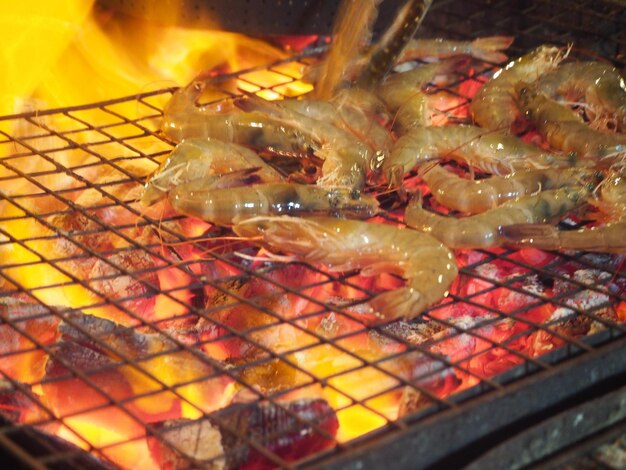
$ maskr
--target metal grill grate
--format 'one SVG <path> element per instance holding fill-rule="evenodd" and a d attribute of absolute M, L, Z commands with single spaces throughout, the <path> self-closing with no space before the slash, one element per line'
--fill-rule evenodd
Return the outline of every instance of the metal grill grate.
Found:
<path fill-rule="evenodd" d="M 0 310 L 1 314 L 0 381 L 0 442 L 22 465 L 67 468 L 115 464 L 147 464 L 123 459 L 149 457 L 148 445 L 162 452 L 173 448 L 199 458 L 206 435 L 196 424 L 205 422 L 221 436 L 228 465 L 239 465 L 255 451 L 277 466 L 343 463 L 345 458 L 364 458 L 368 451 L 412 435 L 419 429 L 433 434 L 421 446 L 440 444 L 429 452 L 435 460 L 527 412 L 536 411 L 567 395 L 563 388 L 580 389 L 579 378 L 610 357 L 614 365 L 594 372 L 598 382 L 618 370 L 625 329 L 622 257 L 578 253 L 549 255 L 537 266 L 533 253 L 505 249 L 467 253 L 458 284 L 447 299 L 412 323 L 367 329 L 354 322 L 358 308 L 339 304 L 319 292 L 349 292 L 357 298 L 372 295 L 372 288 L 355 272 L 338 275 L 307 264 L 253 261 L 234 252 L 255 256 L 257 251 L 240 243 L 223 240 L 205 224 L 191 224 L 181 216 L 161 218 L 143 210 L 136 201 L 138 187 L 173 146 L 157 132 L 161 109 L 173 90 L 159 91 L 91 105 L 0 118 L 0 179 L 2 211 L 0 215 Z M 436 438 L 465 415 L 487 416 L 534 380 L 539 384 L 529 390 L 554 393 L 540 405 L 529 400 L 508 416 L 442 445 Z M 256 88 L 249 91 L 290 96 L 297 79 L 280 63 L 266 69 L 241 72 L 231 76 Z M 289 462 L 273 443 L 303 429 L 332 443 L 331 448 Z M 342 424 L 358 416 L 366 436 L 355 439 L 329 431 L 333 413 L 297 399 L 323 397 L 331 402 Z M 172 430 L 190 428 L 193 445 L 182 450 Z M 218 452 L 201 462 L 188 459 L 188 466 L 219 465 L 225 456 Z M 252 413 L 268 421 L 265 435 L 252 426 Z M 385 404 L 401 402 L 407 414 L 397 417 Z M 51 434 L 58 434 L 93 453 L 98 460 Z M 161 422 L 183 415 L 195 419 L 164 426 Z M 270 70 L 276 81 L 269 87 L 260 74 Z M 295 303 L 306 306 L 298 317 L 288 314 Z M 330 371 L 322 370 L 313 360 L 334 362 Z M 84 316 L 83 312 L 112 318 L 115 322 Z M 299 412 L 293 403 L 306 403 L 308 414 Z M 291 346 L 281 335 L 299 337 Z M 234 321 L 243 312 L 253 320 Z M 460 96 L 459 108 L 467 104 L 469 97 Z M 397 213 L 389 212 L 382 215 L 395 221 Z M 490 402 L 490 408 L 479 408 L 482 399 Z M 101 430 L 96 432 L 85 422 L 96 423 Z M 232 350 L 246 351 L 245 361 Z M 478 77 L 462 76 L 461 83 Z M 233 396 L 238 405 L 226 406 Z"/>

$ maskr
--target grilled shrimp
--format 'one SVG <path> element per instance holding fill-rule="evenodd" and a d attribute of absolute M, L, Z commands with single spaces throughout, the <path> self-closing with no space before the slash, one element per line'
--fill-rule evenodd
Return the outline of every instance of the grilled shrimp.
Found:
<path fill-rule="evenodd" d="M 535 124 L 551 146 L 562 151 L 575 153 L 578 158 L 599 159 L 599 158 L 608 159 L 607 164 L 617 160 L 626 153 L 626 135 L 593 129 L 583 122 L 579 115 L 566 106 L 560 104 L 550 99 L 534 87 L 522 82 L 516 85 L 519 105 L 529 119 Z"/>
<path fill-rule="evenodd" d="M 565 186 L 592 185 L 594 181 L 598 180 L 598 173 L 592 170 L 580 168 L 564 169 L 553 169 L 522 171 L 502 177 L 495 176 L 480 180 L 470 180 L 459 176 L 438 165 L 425 164 L 419 171 L 420 176 L 428 185 L 436 201 L 451 209 L 472 214 L 481 213 L 494 208 L 509 200 L 528 195 L 536 194 L 543 190 L 560 188 Z"/>
<path fill-rule="evenodd" d="M 254 170 L 255 175 L 260 181 L 265 183 L 278 182 L 282 180 L 281 176 L 278 172 L 268 165 L 253 151 L 245 147 L 212 139 L 204 138 L 185 140 L 179 144 L 161 164 L 146 183 L 142 201 L 145 205 L 150 205 L 165 197 L 168 191 L 179 185 L 199 179 L 206 180 L 207 177 L 225 175 L 244 170 Z M 221 178 L 223 188 L 223 181 L 229 178 Z"/>
<path fill-rule="evenodd" d="M 426 210 L 422 206 L 421 197 L 414 199 L 406 209 L 405 220 L 407 225 L 423 232 L 429 233 L 451 248 L 486 248 L 500 245 L 505 241 L 501 235 L 502 228 L 508 225 L 522 223 L 542 223 L 565 214 L 583 203 L 589 191 L 581 188 L 563 188 L 556 190 L 545 191 L 533 196 L 527 196 L 512 200 L 481 214 L 460 218 L 442 216 Z"/>
<path fill-rule="evenodd" d="M 369 147 L 372 152 L 376 154 L 376 162 L 381 162 L 389 153 L 394 142 L 390 131 L 378 122 L 371 107 L 378 107 L 370 101 L 365 90 L 358 94 L 345 90 L 336 95 L 331 102 L 305 99 L 301 100 L 289 100 L 281 101 L 281 106 L 320 121 L 331 123 L 349 133 L 353 135 Z M 367 101 L 364 105 L 360 106 L 362 99 Z"/>
<path fill-rule="evenodd" d="M 388 178 L 395 183 L 400 173 L 404 174 L 416 166 L 430 160 L 442 158 L 452 158 L 492 174 L 501 175 L 512 173 L 516 170 L 533 169 L 541 169 L 556 166 L 571 166 L 569 156 L 551 154 L 516 137 L 485 130 L 478 127 L 458 125 L 441 127 L 415 127 L 398 139 L 388 159 L 383 161 L 383 169 Z"/>
<path fill-rule="evenodd" d="M 492 36 L 479 38 L 472 41 L 457 41 L 438 38 L 436 39 L 413 39 L 409 42 L 399 58 L 398 62 L 404 62 L 422 58 L 445 58 L 463 55 L 471 56 L 479 60 L 495 63 L 502 63 L 509 57 L 501 51 L 507 49 L 512 43 L 514 38 L 510 36 Z"/>
<path fill-rule="evenodd" d="M 502 231 L 506 242 L 518 246 L 532 246 L 547 250 L 580 250 L 611 253 L 626 253 L 626 182 L 620 174 L 611 172 L 599 187 L 599 198 L 588 201 L 598 208 L 610 218 L 611 222 L 596 227 L 573 230 L 560 230 L 556 227 L 545 224 L 518 224 L 507 227 Z"/>
<path fill-rule="evenodd" d="M 244 113 L 231 102 L 222 100 L 218 105 L 198 105 L 197 101 L 209 84 L 204 80 L 194 80 L 189 85 L 174 92 L 170 100 L 164 107 L 164 115 L 161 127 L 162 132 L 169 138 L 176 142 L 180 142 L 185 139 L 198 138 L 208 138 L 260 148 L 267 148 L 281 153 L 299 155 L 305 153 L 310 144 L 300 132 L 272 121 L 270 117 L 261 113 Z"/>
<path fill-rule="evenodd" d="M 363 194 L 355 190 L 340 188 L 323 188 L 316 186 L 285 183 L 262 184 L 224 189 L 207 189 L 200 187 L 197 180 L 191 183 L 178 185 L 168 193 L 170 203 L 177 212 L 221 225 L 230 225 L 239 220 L 255 216 L 288 214 L 337 215 L 366 218 L 375 215 L 378 209 L 378 204 L 375 198 Z"/>
<path fill-rule="evenodd" d="M 322 167 L 322 177 L 318 180 L 318 184 L 329 187 L 343 187 L 360 190 L 364 187 L 367 171 L 374 168 L 378 165 L 377 154 L 373 149 L 350 132 L 338 127 L 331 122 L 315 119 L 292 109 L 292 105 L 279 102 L 269 102 L 257 97 L 252 96 L 247 99 L 238 101 L 238 105 L 246 110 L 258 111 L 266 115 L 274 121 L 297 131 L 308 138 L 312 142 L 311 146 L 318 157 L 324 160 Z"/>
<path fill-rule="evenodd" d="M 554 226 L 546 224 L 518 224 L 503 228 L 503 242 L 518 246 L 531 246 L 546 250 L 579 250 L 609 253 L 626 253 L 626 221 L 618 221 L 601 226 L 576 230 L 560 230 Z"/>
<path fill-rule="evenodd" d="M 518 133 L 525 129 L 525 121 L 515 101 L 515 85 L 522 81 L 533 81 L 543 74 L 554 69 L 564 57 L 561 49 L 551 46 L 541 46 L 533 51 L 509 63 L 490 80 L 479 89 L 471 103 L 470 108 L 474 121 L 482 127 L 492 130 L 500 130 L 504 132 Z"/>
<path fill-rule="evenodd" d="M 438 301 L 445 296 L 457 273 L 457 266 L 453 255 L 445 246 L 429 235 L 389 225 L 329 218 L 256 217 L 236 224 L 232 229 L 240 236 L 253 238 L 255 242 L 272 250 L 279 250 L 293 254 L 305 261 L 322 263 L 337 271 L 361 269 L 364 276 L 387 272 L 401 275 L 407 282 L 407 286 L 377 295 L 368 302 L 370 312 L 383 321 L 390 321 L 400 318 L 414 318 L 424 309 Z"/>
<path fill-rule="evenodd" d="M 626 218 L 626 178 L 619 172 L 611 171 L 598 187 L 599 198 L 595 199 L 591 199 L 589 202 L 600 210 L 604 214 L 614 221 Z"/>
<path fill-rule="evenodd" d="M 589 119 L 594 123 L 603 122 L 608 123 L 607 127 L 612 127 L 620 131 L 626 131 L 626 88 L 623 78 L 618 70 L 612 66 L 601 62 L 572 62 L 559 65 L 557 69 L 541 77 L 538 83 L 539 90 L 551 97 L 567 101 L 584 101 L 586 113 Z"/>
<path fill-rule="evenodd" d="M 452 73 L 457 61 L 446 61 L 432 64 L 419 66 L 409 71 L 396 74 L 388 77 L 379 88 L 379 93 L 391 112 L 396 112 L 395 121 L 403 131 L 416 126 L 427 126 L 431 124 L 432 109 L 429 105 L 429 96 L 422 92 L 422 87 L 433 81 L 436 76 Z"/>

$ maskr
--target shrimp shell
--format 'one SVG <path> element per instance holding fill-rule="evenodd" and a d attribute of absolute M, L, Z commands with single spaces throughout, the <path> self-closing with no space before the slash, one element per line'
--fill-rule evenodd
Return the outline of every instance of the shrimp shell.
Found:
<path fill-rule="evenodd" d="M 427 161 L 442 158 L 452 158 L 477 168 L 485 172 L 500 175 L 509 174 L 516 170 L 547 168 L 553 166 L 571 166 L 568 157 L 548 153 L 543 150 L 516 137 L 490 131 L 474 126 L 457 125 L 441 127 L 417 127 L 409 130 L 406 134 L 399 138 L 391 152 L 390 157 L 383 162 L 383 169 L 388 178 L 393 179 L 397 167 L 402 168 L 402 174 Z"/>
<path fill-rule="evenodd" d="M 320 262 L 337 271 L 362 269 L 362 274 L 372 275 L 385 272 L 399 274 L 407 280 L 406 286 L 377 295 L 368 302 L 370 313 L 375 314 L 379 321 L 391 321 L 400 318 L 413 318 L 419 315 L 424 309 L 445 297 L 458 271 L 453 253 L 431 236 L 396 226 L 359 221 L 328 218 L 257 217 L 237 223 L 232 229 L 241 237 L 254 237 L 254 241 L 267 248 L 291 253 L 308 262 Z"/>
<path fill-rule="evenodd" d="M 422 58 L 445 58 L 463 55 L 471 56 L 479 60 L 495 63 L 500 63 L 507 60 L 507 55 L 500 51 L 507 49 L 513 43 L 514 39 L 512 36 L 493 36 L 478 38 L 472 41 L 457 41 L 439 38 L 433 39 L 412 39 L 407 45 L 399 59 L 398 62 L 404 62 Z"/>
<path fill-rule="evenodd" d="M 429 96 L 422 92 L 422 87 L 433 81 L 437 75 L 448 74 L 453 72 L 458 61 L 454 60 L 419 66 L 409 71 L 395 74 L 388 77 L 379 88 L 379 93 L 391 112 L 397 112 L 395 119 L 401 129 L 405 130 L 415 126 L 427 126 L 431 124 L 431 118 L 432 110 L 429 104 Z"/>
<path fill-rule="evenodd" d="M 375 198 L 362 194 L 358 191 L 340 188 L 324 188 L 316 186 L 285 183 L 262 184 L 224 189 L 207 189 L 199 188 L 198 181 L 177 186 L 168 193 L 170 203 L 177 212 L 221 225 L 230 225 L 239 220 L 255 216 L 289 214 L 338 215 L 367 218 L 375 215 L 378 209 L 378 204 Z"/>
<path fill-rule="evenodd" d="M 592 129 L 571 109 L 550 99 L 534 87 L 520 81 L 516 86 L 519 104 L 527 116 L 537 127 L 551 146 L 562 151 L 575 153 L 579 159 L 608 159 L 609 164 L 620 159 L 626 152 L 626 135 Z"/>
<path fill-rule="evenodd" d="M 244 170 L 254 169 L 255 174 L 263 183 L 280 182 L 282 178 L 278 172 L 268 165 L 253 151 L 243 146 L 219 141 L 214 139 L 202 138 L 185 140 L 179 144 L 175 148 L 151 176 L 145 186 L 142 202 L 146 205 L 150 205 L 162 198 L 175 186 L 211 176 L 217 176 Z"/>
<path fill-rule="evenodd" d="M 339 128 L 353 135 L 368 146 L 372 152 L 377 154 L 376 161 L 381 161 L 390 151 L 394 142 L 390 131 L 378 122 L 376 118 L 369 109 L 371 102 L 368 98 L 366 91 L 355 93 L 345 90 L 336 95 L 332 102 L 305 99 L 301 100 L 285 100 L 281 102 L 281 106 L 314 119 L 332 123 Z M 363 107 L 357 106 L 355 100 L 366 100 Z"/>
<path fill-rule="evenodd" d="M 543 224 L 518 224 L 503 228 L 502 236 L 505 242 L 517 246 L 531 246 L 546 250 L 578 250 L 608 253 L 626 253 L 626 220 L 595 227 L 563 231 L 551 225 Z"/>
<path fill-rule="evenodd" d="M 306 153 L 307 149 L 311 144 L 303 135 L 296 130 L 272 121 L 271 117 L 261 113 L 243 112 L 230 101 L 221 100 L 218 104 L 201 106 L 196 103 L 208 85 L 205 80 L 194 80 L 189 85 L 174 92 L 169 102 L 164 106 L 163 119 L 161 125 L 161 130 L 167 137 L 176 142 L 180 142 L 185 139 L 198 138 L 209 138 L 259 148 L 267 148 L 285 154 L 300 155 Z"/>
<path fill-rule="evenodd" d="M 481 213 L 494 208 L 509 200 L 528 195 L 536 194 L 543 190 L 559 188 L 565 186 L 572 186 L 590 184 L 598 179 L 598 173 L 592 170 L 579 168 L 565 169 L 552 169 L 521 171 L 502 177 L 494 176 L 480 180 L 470 180 L 459 176 L 452 172 L 448 171 L 439 165 L 434 165 L 425 164 L 419 171 L 419 175 L 428 185 L 436 201 L 451 209 L 471 214 Z"/>
<path fill-rule="evenodd" d="M 568 101 L 584 100 L 587 113 L 593 121 L 607 121 L 612 123 L 618 131 L 626 131 L 626 88 L 623 77 L 615 67 L 604 63 L 590 61 L 592 62 L 571 62 L 559 65 L 557 69 L 541 77 L 538 83 L 539 90 L 553 98 L 562 99 Z"/>
<path fill-rule="evenodd" d="M 426 210 L 422 206 L 420 197 L 413 200 L 406 209 L 405 221 L 408 226 L 430 234 L 451 248 L 462 248 L 469 249 L 499 246 L 506 241 L 501 235 L 501 229 L 508 225 L 523 223 L 543 223 L 553 218 L 562 216 L 583 203 L 588 193 L 587 189 L 577 188 L 562 188 L 562 189 L 546 191 L 533 196 L 527 196 L 506 202 L 500 206 L 480 214 L 462 218 L 442 216 Z"/>
<path fill-rule="evenodd" d="M 619 172 L 611 171 L 598 187 L 599 197 L 588 201 L 603 213 L 609 216 L 610 219 L 614 221 L 626 218 L 626 180 Z"/>
<path fill-rule="evenodd" d="M 260 98 L 252 96 L 245 100 L 241 100 L 237 105 L 244 109 L 262 112 L 273 120 L 285 126 L 296 130 L 310 140 L 316 155 L 324 160 L 322 168 L 323 176 L 318 180 L 318 184 L 328 187 L 343 187 L 360 190 L 364 187 L 367 171 L 376 167 L 378 154 L 369 146 L 355 135 L 325 120 L 319 120 L 294 110 L 292 104 L 266 101 Z"/>
<path fill-rule="evenodd" d="M 526 123 L 515 101 L 515 85 L 522 81 L 533 81 L 537 79 L 543 74 L 554 69 L 564 57 L 561 49 L 553 46 L 544 45 L 508 64 L 478 90 L 470 106 L 474 121 L 482 127 L 492 130 L 499 130 L 516 134 L 524 130 Z"/>

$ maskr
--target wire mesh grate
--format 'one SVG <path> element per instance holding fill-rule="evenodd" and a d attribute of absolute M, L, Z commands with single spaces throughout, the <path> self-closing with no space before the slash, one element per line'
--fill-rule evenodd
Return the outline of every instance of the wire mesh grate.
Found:
<path fill-rule="evenodd" d="M 0 118 L 0 179 L 1 185 L 0 244 L 3 260 L 0 270 L 0 373 L 0 445 L 26 465 L 70 467 L 118 465 L 239 466 L 255 461 L 277 466 L 308 465 L 352 450 L 359 443 L 418 425 L 424 417 L 464 407 L 467 401 L 493 391 L 507 391 L 511 383 L 592 352 L 624 335 L 625 307 L 623 257 L 584 253 L 545 253 L 534 250 L 480 250 L 458 253 L 462 269 L 449 297 L 413 321 L 366 329 L 359 321 L 359 302 L 375 294 L 377 287 L 357 272 L 335 273 L 307 263 L 270 261 L 250 245 L 223 237 L 229 232 L 184 217 L 147 210 L 137 202 L 144 181 L 174 145 L 158 132 L 162 109 L 174 90 L 170 89 L 95 104 Z M 297 95 L 299 80 L 283 62 L 268 67 L 216 78 L 216 83 L 231 77 L 250 92 L 288 97 Z M 461 84 L 486 78 L 495 68 L 483 63 L 447 92 L 456 98 L 445 112 L 456 115 L 470 100 Z M 389 209 L 379 221 L 396 222 L 399 212 Z M 470 21 L 479 25 L 486 10 L 477 10 Z M 442 2 L 436 7 L 449 18 L 448 3 Z M 529 4 L 526 18 L 531 20 L 534 7 Z M 541 37 L 533 27 L 527 36 Z M 296 452 L 304 446 L 316 452 Z M 399 281 L 390 276 L 388 288 Z M 437 15 L 429 27 L 436 31 Z M 511 17 L 502 20 L 507 29 Z"/>

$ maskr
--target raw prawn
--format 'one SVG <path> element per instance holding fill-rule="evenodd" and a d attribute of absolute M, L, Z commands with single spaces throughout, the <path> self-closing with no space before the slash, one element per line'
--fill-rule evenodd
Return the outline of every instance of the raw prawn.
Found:
<path fill-rule="evenodd" d="M 515 85 L 522 81 L 533 81 L 537 79 L 543 74 L 554 69 L 565 55 L 560 48 L 549 46 L 541 46 L 533 51 L 509 63 L 492 78 L 479 89 L 471 103 L 470 108 L 474 121 L 482 127 L 492 130 L 500 130 L 504 132 L 518 133 L 525 129 L 525 121 L 515 101 Z"/>
<path fill-rule="evenodd" d="M 503 229 L 503 241 L 516 246 L 531 246 L 546 250 L 579 250 L 610 253 L 626 253 L 626 221 L 620 221 L 601 226 L 576 230 L 560 230 L 554 226 L 546 224 L 515 224 Z"/>
<path fill-rule="evenodd" d="M 596 160 L 601 158 L 606 160 L 607 165 L 613 163 L 626 153 L 626 135 L 593 129 L 582 121 L 581 117 L 567 106 L 562 105 L 551 99 L 530 85 L 520 82 L 516 86 L 519 105 L 526 115 L 537 127 L 551 146 L 562 151 L 575 153 L 579 159 L 586 158 Z"/>
<path fill-rule="evenodd" d="M 388 159 L 384 160 L 382 167 L 390 181 L 396 181 L 400 173 L 404 174 L 416 166 L 430 160 L 442 158 L 452 158 L 488 173 L 499 175 L 509 174 L 516 170 L 533 169 L 541 169 L 556 166 L 571 166 L 569 157 L 549 153 L 516 137 L 472 126 L 457 125 L 441 127 L 415 127 L 398 139 Z"/>
<path fill-rule="evenodd" d="M 445 58 L 463 55 L 471 56 L 479 60 L 495 63 L 502 63 L 509 57 L 501 51 L 506 49 L 513 43 L 514 39 L 512 36 L 492 36 L 479 38 L 472 41 L 457 41 L 438 38 L 436 39 L 412 39 L 406 47 L 399 58 L 398 62 L 404 62 L 422 58 Z"/>
<path fill-rule="evenodd" d="M 592 184 L 598 177 L 599 173 L 589 169 L 578 168 L 564 169 L 552 169 L 521 171 L 503 177 L 495 176 L 480 180 L 469 180 L 445 169 L 440 165 L 424 164 L 419 171 L 419 175 L 428 185 L 436 201 L 451 209 L 471 214 L 481 213 L 494 208 L 508 200 L 515 199 L 522 196 L 536 194 L 543 190 L 561 188 L 559 187 Z"/>
<path fill-rule="evenodd" d="M 563 188 L 556 190 L 545 191 L 533 196 L 527 196 L 512 200 L 481 214 L 461 218 L 442 216 L 426 210 L 422 206 L 421 196 L 410 202 L 405 214 L 405 221 L 408 226 L 432 235 L 451 248 L 464 248 L 469 249 L 499 246 L 505 241 L 500 232 L 504 226 L 520 223 L 542 223 L 554 218 L 562 216 L 583 203 L 589 191 L 582 188 Z"/>
<path fill-rule="evenodd" d="M 395 113 L 395 121 L 403 131 L 416 126 L 427 126 L 431 124 L 431 118 L 432 110 L 429 104 L 429 96 L 422 92 L 422 87 L 433 81 L 437 75 L 452 74 L 456 65 L 457 61 L 446 61 L 437 63 L 419 66 L 409 71 L 395 74 L 388 77 L 379 88 L 379 94 L 390 110 Z"/>
<path fill-rule="evenodd" d="M 275 170 L 264 162 L 254 151 L 239 145 L 208 138 L 187 139 L 179 144 L 161 164 L 146 183 L 142 201 L 146 205 L 151 205 L 166 196 L 167 192 L 178 185 L 201 179 L 206 180 L 207 177 L 224 175 L 244 170 L 254 170 L 255 175 L 260 181 L 265 183 L 278 182 L 282 180 L 281 175 Z"/>
<path fill-rule="evenodd" d="M 319 121 L 330 123 L 351 134 L 370 147 L 371 151 L 376 154 L 376 165 L 388 155 L 394 142 L 390 131 L 378 122 L 371 107 L 378 107 L 371 100 L 375 97 L 369 97 L 367 92 L 363 90 L 359 93 L 354 93 L 357 89 L 340 91 L 331 102 L 307 99 L 299 100 L 285 100 L 281 102 L 281 106 Z"/>
<path fill-rule="evenodd" d="M 598 188 L 599 197 L 595 199 L 591 199 L 589 202 L 607 216 L 613 221 L 620 220 L 626 218 L 626 179 L 620 172 L 611 171 L 602 182 Z"/>
<path fill-rule="evenodd" d="M 177 212 L 221 225 L 229 225 L 243 219 L 256 216 L 288 214 L 339 215 L 367 218 L 375 215 L 378 209 L 378 204 L 375 198 L 362 194 L 358 191 L 344 188 L 323 188 L 318 186 L 284 183 L 262 184 L 224 189 L 204 189 L 196 182 L 175 186 L 168 194 L 171 205 Z"/>
<path fill-rule="evenodd" d="M 506 242 L 518 246 L 531 246 L 547 250 L 580 250 L 610 253 L 626 253 L 626 182 L 621 175 L 612 172 L 601 184 L 599 188 L 599 198 L 590 202 L 610 218 L 610 222 L 603 225 L 575 230 L 560 230 L 555 226 L 540 224 L 518 224 L 507 227 L 503 232 Z"/>
<path fill-rule="evenodd" d="M 402 318 L 415 318 L 426 308 L 445 296 L 457 273 L 457 266 L 452 252 L 431 236 L 395 226 L 357 221 L 328 218 L 256 217 L 238 223 L 232 228 L 237 235 L 251 238 L 257 243 L 272 250 L 279 250 L 290 253 L 307 262 L 321 262 L 335 271 L 361 269 L 362 275 L 373 275 L 386 272 L 398 274 L 407 279 L 407 286 L 380 294 L 368 301 L 370 312 L 378 317 L 379 321 L 390 321 Z"/>
<path fill-rule="evenodd" d="M 246 113 L 237 108 L 232 101 L 222 100 L 218 104 L 199 106 L 197 101 L 208 85 L 207 80 L 194 80 L 189 85 L 174 92 L 170 100 L 164 107 L 164 113 L 161 129 L 166 136 L 176 142 L 180 142 L 185 139 L 198 138 L 208 138 L 259 148 L 266 148 L 280 153 L 296 155 L 304 154 L 310 145 L 303 135 L 296 130 L 272 121 L 270 117 L 261 113 Z"/>
<path fill-rule="evenodd" d="M 324 161 L 322 168 L 323 176 L 318 180 L 318 184 L 328 187 L 342 187 L 359 190 L 364 187 L 367 171 L 376 168 L 378 164 L 378 155 L 372 148 L 362 141 L 355 135 L 327 121 L 319 120 L 293 110 L 291 105 L 279 102 L 271 102 L 251 95 L 248 99 L 238 101 L 238 106 L 248 111 L 258 111 L 274 121 L 297 131 L 311 141 L 315 154 Z"/>
<path fill-rule="evenodd" d="M 584 108 L 589 119 L 596 124 L 606 122 L 608 126 L 620 131 L 626 131 L 626 86 L 620 72 L 614 67 L 605 63 L 593 62 L 571 62 L 559 65 L 557 69 L 541 77 L 538 83 L 539 90 L 551 97 L 567 101 L 584 101 Z"/>

